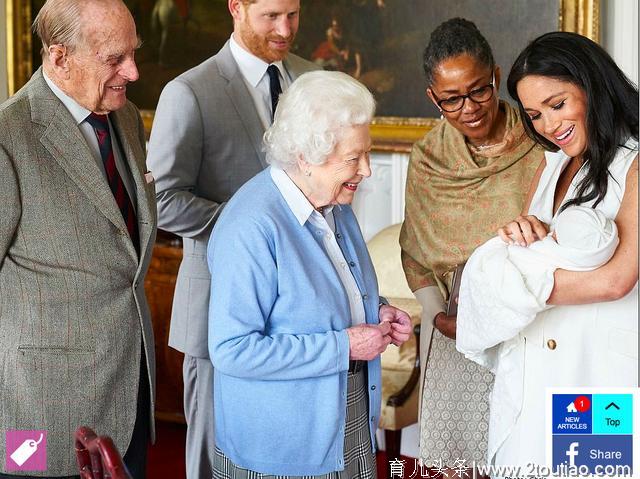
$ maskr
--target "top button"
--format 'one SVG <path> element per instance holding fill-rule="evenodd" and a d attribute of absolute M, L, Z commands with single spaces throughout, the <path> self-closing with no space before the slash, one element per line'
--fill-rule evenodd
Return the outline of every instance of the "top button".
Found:
<path fill-rule="evenodd" d="M 336 233 L 336 237 L 337 239 L 341 239 L 342 237 L 343 236 L 339 233 Z"/>

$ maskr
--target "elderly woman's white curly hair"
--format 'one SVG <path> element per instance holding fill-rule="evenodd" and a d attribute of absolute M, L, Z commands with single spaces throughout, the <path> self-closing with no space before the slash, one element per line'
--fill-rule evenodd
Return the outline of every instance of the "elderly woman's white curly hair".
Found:
<path fill-rule="evenodd" d="M 324 163 L 340 140 L 344 128 L 371 123 L 375 110 L 375 101 L 371 93 L 360 83 L 345 73 L 330 71 L 315 71 L 301 75 L 286 92 L 280 96 L 273 125 L 264 133 L 264 146 L 267 162 L 286 170 L 295 166 L 299 158 L 316 165 Z"/>

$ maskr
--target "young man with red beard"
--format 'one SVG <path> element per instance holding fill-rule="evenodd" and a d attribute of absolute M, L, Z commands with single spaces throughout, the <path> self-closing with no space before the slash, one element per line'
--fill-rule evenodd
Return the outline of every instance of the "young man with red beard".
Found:
<path fill-rule="evenodd" d="M 297 77 L 307 71 L 318 69 L 316 65 L 289 53 L 298 28 L 300 9 L 300 0 L 228 0 L 234 27 L 231 37 L 217 54 L 167 84 L 159 100 L 149 145 L 148 162 L 155 176 L 160 228 L 183 237 L 183 259 L 177 278 L 170 329 L 169 345 L 185 354 L 183 370 L 185 414 L 188 426 L 186 446 L 187 478 L 210 477 L 214 450 L 213 397 L 213 370 L 207 349 L 210 276 L 206 260 L 207 241 L 214 224 L 227 201 L 245 182 L 266 167 L 261 136 L 271 123 L 279 92 L 286 90 Z"/>

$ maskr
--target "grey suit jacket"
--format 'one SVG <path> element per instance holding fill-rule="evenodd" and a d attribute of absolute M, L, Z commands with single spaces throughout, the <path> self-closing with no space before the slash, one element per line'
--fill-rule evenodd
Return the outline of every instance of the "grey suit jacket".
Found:
<path fill-rule="evenodd" d="M 223 206 L 242 185 L 266 166 L 262 145 L 263 127 L 250 94 L 230 50 L 228 42 L 216 55 L 171 81 L 162 92 L 156 112 L 149 145 L 148 163 L 156 178 L 159 221 L 159 227 L 183 237 L 183 258 L 178 274 L 173 304 L 169 341 L 169 346 L 195 357 L 208 358 L 208 314 L 210 279 L 206 258 L 207 243 L 214 223 Z M 290 53 L 284 61 L 285 68 L 294 79 L 306 71 L 317 70 L 318 66 Z"/>
<path fill-rule="evenodd" d="M 112 193 L 72 116 L 46 84 L 40 69 L 19 92 L 0 107 L 0 325 L 0 450 L 5 451 L 5 431 L 9 429 L 47 429 L 48 471 L 36 475 L 52 476 L 77 474 L 72 433 L 81 425 L 91 426 L 100 434 L 110 435 L 121 452 L 127 451 L 135 421 L 142 346 L 145 353 L 153 406 L 155 375 L 154 342 L 149 310 L 144 293 L 144 278 L 149 264 L 156 231 L 155 185 L 145 183 L 144 133 L 138 110 L 130 103 L 110 116 L 121 143 L 135 189 L 141 253 L 138 257 Z"/>

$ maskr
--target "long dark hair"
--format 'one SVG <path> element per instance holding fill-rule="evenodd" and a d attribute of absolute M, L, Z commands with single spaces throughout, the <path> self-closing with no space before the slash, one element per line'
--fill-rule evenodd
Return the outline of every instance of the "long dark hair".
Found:
<path fill-rule="evenodd" d="M 517 92 L 517 84 L 525 77 L 531 75 L 545 76 L 572 83 L 584 91 L 587 99 L 586 125 L 587 129 L 587 146 L 582 160 L 587 173 L 578 186 L 576 197 L 564 204 L 562 208 L 595 200 L 593 207 L 603 200 L 607 191 L 609 172 L 608 168 L 615 156 L 617 149 L 631 137 L 638 139 L 638 89 L 624 74 L 604 49 L 590 39 L 574 33 L 564 32 L 551 32 L 543 35 L 532 41 L 517 58 L 511 69 L 507 83 L 509 93 L 517 103 L 528 135 L 550 151 L 557 151 L 558 147 L 536 132 L 531 120 L 524 110 Z"/>

